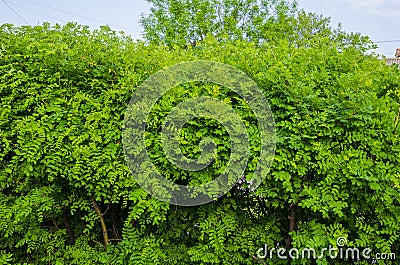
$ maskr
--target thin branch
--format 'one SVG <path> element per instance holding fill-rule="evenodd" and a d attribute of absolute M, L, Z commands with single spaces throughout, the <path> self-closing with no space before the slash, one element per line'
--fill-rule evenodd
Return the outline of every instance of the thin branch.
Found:
<path fill-rule="evenodd" d="M 108 234 L 106 225 L 105 221 L 103 217 L 103 215 L 100 208 L 98 204 L 94 198 L 95 197 L 91 196 L 90 199 L 97 215 L 98 215 L 100 222 L 103 235 L 103 243 L 105 248 L 107 248 L 108 243 L 109 239 L 108 238 Z"/>
<path fill-rule="evenodd" d="M 289 231 L 287 240 L 286 245 L 286 249 L 290 249 L 291 245 L 290 231 L 291 232 L 295 230 L 296 223 L 295 216 L 295 206 L 292 202 L 289 207 L 289 214 L 288 218 L 289 222 Z"/>
<path fill-rule="evenodd" d="M 116 238 L 112 239 L 107 240 L 110 242 L 113 241 L 122 241 L 122 239 Z"/>

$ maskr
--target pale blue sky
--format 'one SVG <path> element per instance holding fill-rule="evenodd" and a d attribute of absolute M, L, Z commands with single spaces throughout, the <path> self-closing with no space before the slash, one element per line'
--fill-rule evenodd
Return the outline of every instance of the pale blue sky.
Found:
<path fill-rule="evenodd" d="M 95 27 L 106 23 L 116 30 L 122 30 L 136 38 L 140 38 L 141 28 L 139 24 L 140 14 L 149 12 L 150 6 L 145 0 L 116 0 L 112 1 L 98 0 L 72 0 L 66 1 L 44 0 L 0 0 L 0 24 L 5 23 L 11 23 L 17 25 L 22 25 L 26 24 L 35 25 L 45 22 L 58 23 L 62 24 L 68 21 L 73 21 Z M 379 47 L 378 52 L 388 57 L 393 57 L 396 48 L 400 46 L 400 0 L 298 0 L 300 6 L 306 10 L 322 14 L 331 17 L 334 26 L 340 22 L 345 30 L 349 32 L 358 32 L 370 36 L 373 41 L 382 41 L 399 40 L 395 42 L 379 43 Z"/>

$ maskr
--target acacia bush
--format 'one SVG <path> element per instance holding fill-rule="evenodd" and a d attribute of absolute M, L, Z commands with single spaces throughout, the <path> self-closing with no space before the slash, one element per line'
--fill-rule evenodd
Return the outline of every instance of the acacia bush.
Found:
<path fill-rule="evenodd" d="M 105 27 L 92 31 L 80 25 L 15 27 L 4 23 L 0 28 L 0 236 L 0 264 L 287 264 L 287 260 L 257 258 L 257 250 L 266 245 L 321 249 L 329 245 L 337 246 L 337 237 L 345 237 L 349 246 L 372 249 L 374 253 L 398 253 L 400 249 L 399 160 L 399 70 L 385 65 L 374 56 L 363 54 L 360 49 L 349 47 L 340 49 L 328 38 L 321 37 L 312 47 L 294 47 L 285 41 L 259 45 L 242 40 L 220 42 L 210 36 L 192 47 L 177 49 L 134 41 Z M 137 185 L 126 164 L 121 143 L 122 124 L 126 107 L 134 91 L 146 78 L 167 66 L 198 59 L 216 61 L 234 66 L 248 74 L 260 87 L 269 101 L 275 119 L 277 134 L 276 154 L 270 172 L 256 192 L 249 190 L 245 181 L 239 183 L 225 196 L 209 204 L 193 207 L 172 206 L 151 197 Z M 253 116 L 236 94 L 216 85 L 191 83 L 174 89 L 155 106 L 149 124 L 148 147 L 154 161 L 169 178 L 178 182 L 202 177 L 169 166 L 160 146 L 159 129 L 162 119 L 174 105 L 188 98 L 200 95 L 210 95 L 230 103 L 244 119 L 251 136 L 253 161 L 249 163 L 245 177 L 251 176 L 257 153 L 257 130 Z M 213 178 L 229 157 L 229 138 L 221 125 L 209 120 L 192 120 L 185 129 L 187 154 L 196 154 L 198 140 L 210 135 L 216 138 L 220 152 L 208 173 L 203 172 L 206 179 Z M 291 264 L 351 264 L 353 260 L 333 260 L 326 257 L 316 260 L 293 260 Z M 379 264 L 390 264 L 380 260 Z"/>

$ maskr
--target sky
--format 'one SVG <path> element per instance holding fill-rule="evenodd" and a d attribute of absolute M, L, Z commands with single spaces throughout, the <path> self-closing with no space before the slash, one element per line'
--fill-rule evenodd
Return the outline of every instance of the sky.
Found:
<path fill-rule="evenodd" d="M 151 5 L 144 0 L 83 0 L 56 1 L 52 0 L 0 0 L 0 24 L 9 23 L 16 25 L 37 25 L 46 22 L 64 24 L 70 21 L 91 26 L 93 28 L 106 24 L 117 31 L 121 30 L 135 38 L 141 38 L 141 27 L 139 22 L 141 15 L 149 13 Z M 400 0 L 298 0 L 299 6 L 307 11 L 317 13 L 331 18 L 332 26 L 336 27 L 340 23 L 346 32 L 358 32 L 369 37 L 379 45 L 377 53 L 389 57 L 393 57 L 397 47 L 400 48 Z"/>

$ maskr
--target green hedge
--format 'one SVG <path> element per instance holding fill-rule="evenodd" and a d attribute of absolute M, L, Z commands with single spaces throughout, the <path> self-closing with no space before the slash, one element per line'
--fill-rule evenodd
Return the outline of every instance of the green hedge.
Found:
<path fill-rule="evenodd" d="M 400 251 L 399 158 L 399 70 L 385 66 L 383 62 L 354 48 L 339 50 L 327 39 L 321 39 L 315 47 L 295 48 L 286 43 L 258 46 L 244 41 L 224 42 L 208 39 L 193 48 L 175 50 L 132 40 L 105 27 L 92 31 L 81 25 L 18 27 L 5 24 L 0 27 L 0 181 L 0 263 L 29 264 L 287 264 L 287 260 L 272 259 L 258 260 L 256 251 L 264 246 L 284 246 L 289 242 L 293 247 L 321 249 L 329 245 L 337 246 L 336 238 L 345 237 L 348 245 L 386 253 Z M 121 132 L 125 109 L 134 91 L 146 78 L 167 66 L 199 59 L 221 62 L 234 66 L 248 74 L 260 87 L 269 101 L 275 120 L 277 132 L 277 150 L 271 170 L 257 191 L 249 191 L 246 183 L 239 184 L 227 195 L 210 204 L 193 207 L 170 206 L 151 197 L 137 185 L 126 164 L 121 141 Z M 192 83 L 175 88 L 156 105 L 149 120 L 148 147 L 154 161 L 170 179 L 181 182 L 203 177 L 209 179 L 216 176 L 229 158 L 229 138 L 221 125 L 210 120 L 192 120 L 185 129 L 187 154 L 198 154 L 197 144 L 200 139 L 211 135 L 218 141 L 219 155 L 208 171 L 201 174 L 187 173 L 167 164 L 160 148 L 159 130 L 163 118 L 174 105 L 186 99 L 200 95 L 211 95 L 230 103 L 242 117 L 250 131 L 257 131 L 253 115 L 234 92 L 211 84 Z M 252 159 L 245 174 L 251 176 L 257 153 L 257 132 L 252 138 Z M 353 261 L 323 258 L 316 264 L 345 264 Z M 109 240 L 104 240 L 100 219 L 106 228 Z M 291 264 L 311 264 L 310 260 L 294 260 Z"/>

